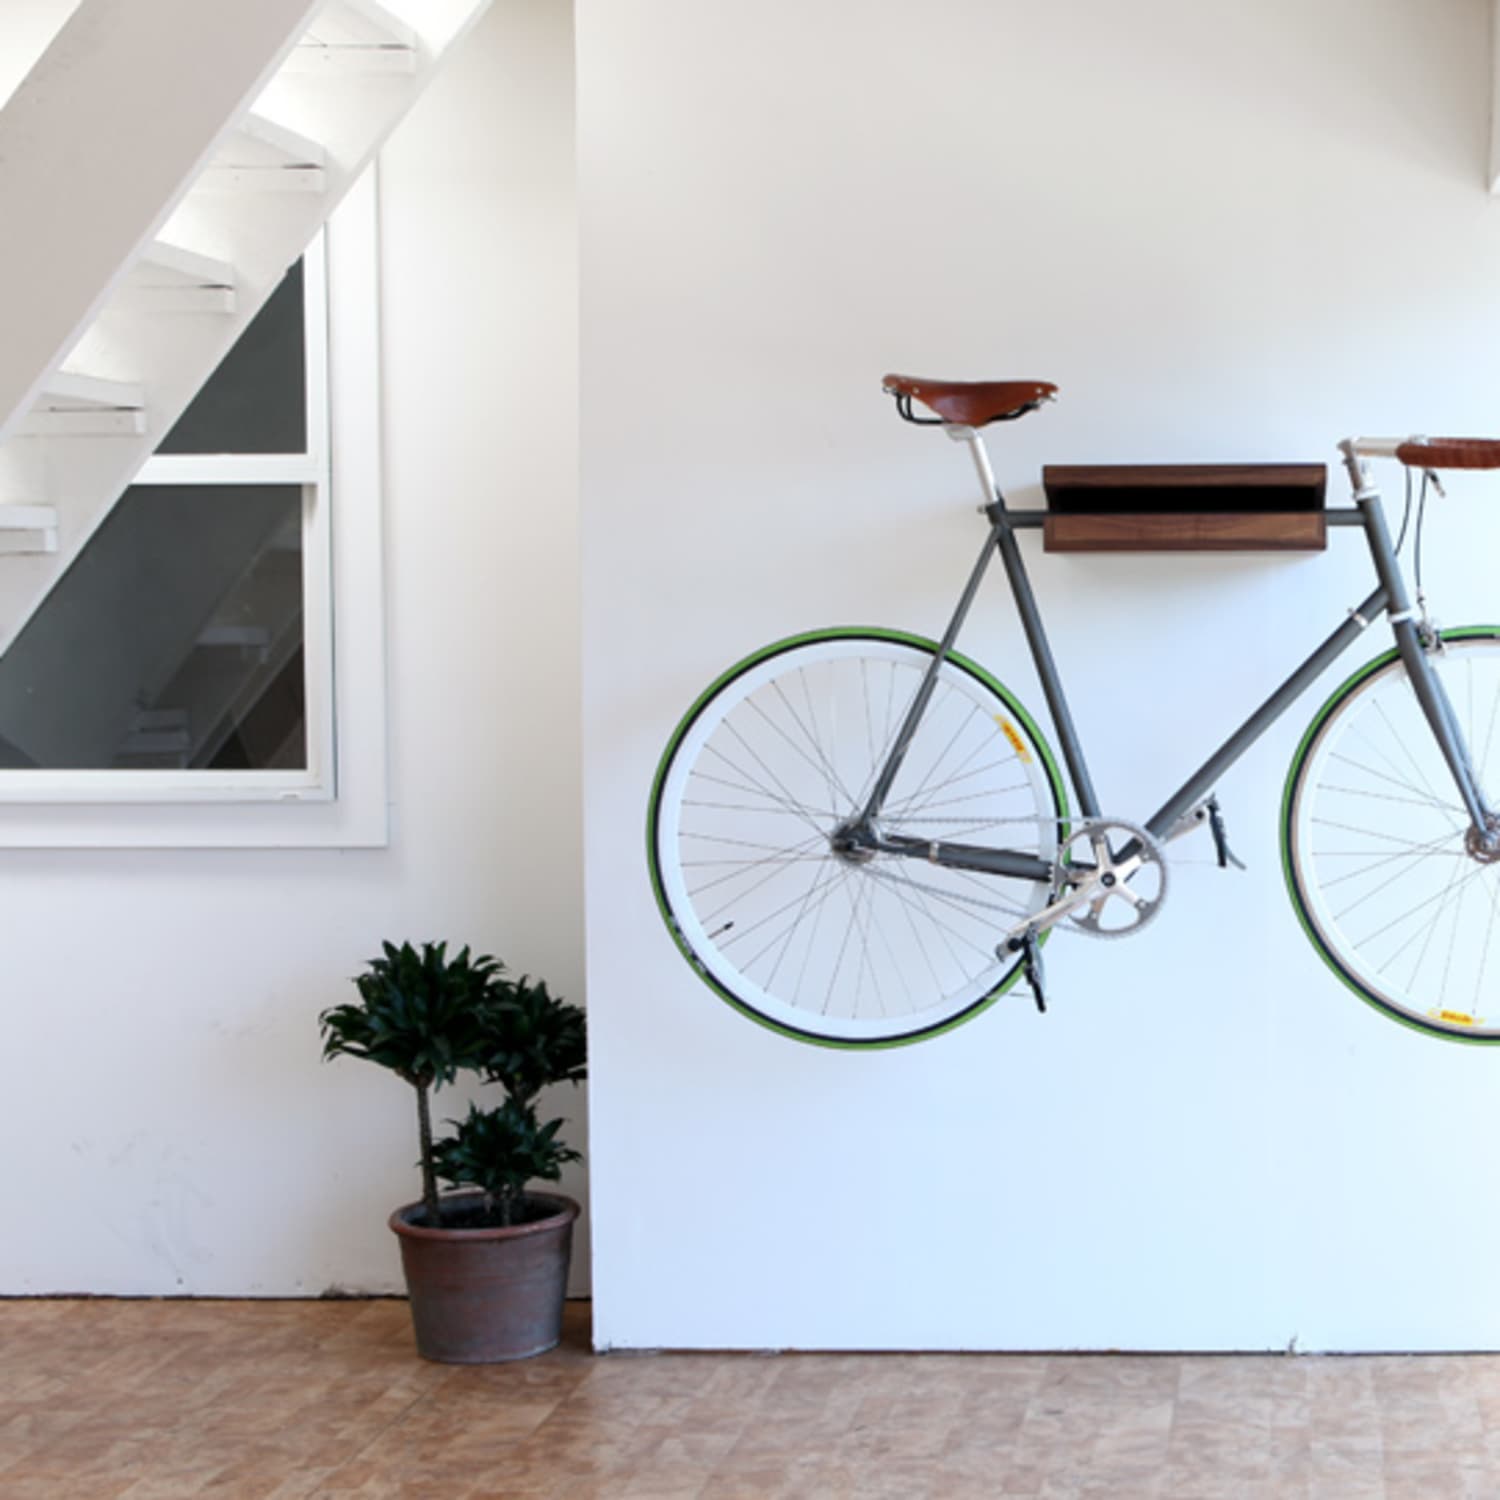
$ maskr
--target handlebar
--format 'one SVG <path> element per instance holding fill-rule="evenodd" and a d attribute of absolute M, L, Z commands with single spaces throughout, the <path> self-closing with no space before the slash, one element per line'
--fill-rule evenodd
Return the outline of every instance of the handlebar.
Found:
<path fill-rule="evenodd" d="M 1406 438 L 1351 438 L 1338 445 L 1349 458 L 1393 458 L 1410 467 L 1432 470 L 1445 469 L 1500 469 L 1500 440 L 1490 439 L 1411 436 Z"/>

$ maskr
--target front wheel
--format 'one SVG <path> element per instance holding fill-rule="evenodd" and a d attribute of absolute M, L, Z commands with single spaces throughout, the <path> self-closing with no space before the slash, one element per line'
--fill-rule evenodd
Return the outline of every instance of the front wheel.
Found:
<path fill-rule="evenodd" d="M 678 946 L 708 986 L 748 1016 L 797 1039 L 838 1046 L 886 1046 L 923 1039 L 975 1014 L 1017 980 L 1021 959 L 994 952 L 1006 929 L 1048 899 L 1044 883 L 950 869 L 936 864 L 840 846 L 834 835 L 865 803 L 936 649 L 932 642 L 895 631 L 828 630 L 771 644 L 729 670 L 701 696 L 673 734 L 655 779 L 649 810 L 649 856 L 658 905 Z M 989 844 L 1055 861 L 1066 811 L 1061 777 L 1032 720 L 1002 685 L 962 656 L 950 655 L 881 813 L 882 830 L 918 839 Z"/>
<path fill-rule="evenodd" d="M 1283 861 L 1291 897 L 1310 940 L 1347 986 L 1386 1016 L 1416 1029 L 1450 1039 L 1486 1043 L 1500 1040 L 1500 861 L 1469 834 L 1472 825 L 1398 654 L 1393 650 L 1368 664 L 1342 685 L 1319 711 L 1294 757 L 1283 800 Z M 1500 753 L 1500 627 L 1473 627 L 1441 632 L 1442 647 L 1429 656 L 1450 700 L 1479 785 L 1491 799 L 1500 787 L 1494 764 Z"/>

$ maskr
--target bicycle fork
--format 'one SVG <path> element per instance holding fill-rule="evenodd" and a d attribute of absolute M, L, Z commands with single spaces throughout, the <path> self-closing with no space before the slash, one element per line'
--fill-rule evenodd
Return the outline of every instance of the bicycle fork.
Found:
<path fill-rule="evenodd" d="M 1371 486 L 1353 442 L 1340 444 L 1354 487 L 1354 499 L 1360 511 L 1374 565 L 1385 595 L 1385 610 L 1394 635 L 1396 646 L 1424 716 L 1434 736 L 1470 820 L 1472 853 L 1500 854 L 1500 821 L 1484 799 L 1454 708 L 1423 643 L 1386 526 L 1378 491 Z"/>

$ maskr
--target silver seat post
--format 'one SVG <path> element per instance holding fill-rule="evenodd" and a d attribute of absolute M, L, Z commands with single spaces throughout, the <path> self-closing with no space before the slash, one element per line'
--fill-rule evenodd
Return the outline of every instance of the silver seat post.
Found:
<path fill-rule="evenodd" d="M 985 444 L 979 431 L 971 426 L 948 425 L 945 430 L 949 439 L 967 444 L 980 481 L 983 498 L 981 510 L 987 512 L 992 505 L 1003 502 L 997 487 Z"/>

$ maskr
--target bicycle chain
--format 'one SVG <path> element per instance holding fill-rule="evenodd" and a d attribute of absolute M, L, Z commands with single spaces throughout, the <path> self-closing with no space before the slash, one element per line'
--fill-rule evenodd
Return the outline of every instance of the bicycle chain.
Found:
<path fill-rule="evenodd" d="M 1165 901 L 1168 885 L 1168 866 L 1163 847 L 1157 839 L 1140 826 L 1122 819 L 1103 817 L 1092 819 L 1049 818 L 1037 815 L 1022 815 L 984 820 L 987 825 L 1010 823 L 1052 823 L 1065 835 L 1054 867 L 1051 899 L 1056 900 L 1064 885 L 1062 851 L 1068 843 L 1096 829 L 1119 829 L 1139 842 L 1146 855 L 1145 863 L 1156 865 L 1160 873 L 1161 886 L 1151 908 L 1141 920 L 1123 929 L 1108 930 L 1081 922 L 1071 916 L 1057 922 L 1054 929 L 1104 940 L 1113 940 L 1133 936 L 1155 919 Z M 930 885 L 906 875 L 900 883 L 938 898 L 1017 918 L 1028 916 L 1025 908 Z M 922 822 L 964 822 L 968 820 L 930 818 Z M 888 872 L 882 872 L 878 878 L 896 878 Z"/>

